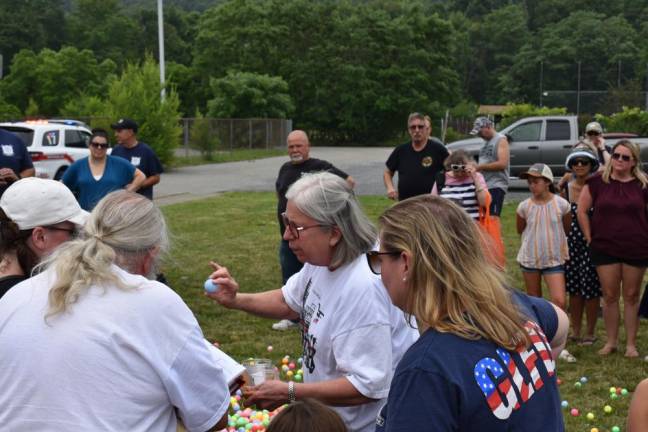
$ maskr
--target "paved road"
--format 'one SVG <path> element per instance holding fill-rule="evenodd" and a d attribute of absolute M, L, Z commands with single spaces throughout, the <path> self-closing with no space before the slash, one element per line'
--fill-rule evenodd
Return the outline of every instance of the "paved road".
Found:
<path fill-rule="evenodd" d="M 177 168 L 162 175 L 160 184 L 155 187 L 156 202 L 161 205 L 183 202 L 212 196 L 229 191 L 274 191 L 274 184 L 280 166 L 288 160 L 286 156 L 255 160 Z M 356 192 L 361 195 L 380 195 L 385 193 L 382 177 L 385 162 L 393 149 L 389 147 L 311 147 L 311 157 L 327 160 L 354 177 L 357 183 Z M 511 193 L 510 199 L 519 199 L 527 194 Z"/>

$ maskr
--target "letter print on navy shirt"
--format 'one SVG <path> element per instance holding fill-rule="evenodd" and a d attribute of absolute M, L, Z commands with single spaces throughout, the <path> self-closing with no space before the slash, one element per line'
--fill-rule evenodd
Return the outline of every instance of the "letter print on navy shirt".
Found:
<path fill-rule="evenodd" d="M 308 298 L 311 292 L 312 279 L 308 279 L 302 300 L 302 314 L 301 318 L 302 330 L 303 360 L 303 367 L 307 369 L 309 373 L 313 373 L 315 369 L 315 359 L 317 338 L 309 332 L 311 324 L 316 324 L 324 315 L 320 308 L 320 303 Z M 312 295 L 320 299 L 316 292 Z M 308 304 L 305 303 L 310 300 Z"/>
<path fill-rule="evenodd" d="M 544 369 L 546 376 L 550 377 L 554 375 L 555 366 L 547 339 L 540 327 L 528 320 L 524 326 L 530 336 L 532 343 L 531 347 L 514 352 L 509 352 L 500 348 L 496 349 L 497 359 L 487 357 L 480 360 L 474 367 L 475 380 L 483 394 L 487 404 L 495 417 L 503 420 L 509 418 L 513 411 L 518 409 L 543 387 L 544 383 L 540 374 L 538 367 Z"/>

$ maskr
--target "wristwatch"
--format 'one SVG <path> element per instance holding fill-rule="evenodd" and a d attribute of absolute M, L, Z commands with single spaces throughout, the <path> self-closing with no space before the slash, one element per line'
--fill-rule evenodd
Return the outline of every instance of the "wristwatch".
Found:
<path fill-rule="evenodd" d="M 296 400 L 296 396 L 295 392 L 294 383 L 295 382 L 291 381 L 288 384 L 288 402 L 291 403 L 295 402 Z"/>

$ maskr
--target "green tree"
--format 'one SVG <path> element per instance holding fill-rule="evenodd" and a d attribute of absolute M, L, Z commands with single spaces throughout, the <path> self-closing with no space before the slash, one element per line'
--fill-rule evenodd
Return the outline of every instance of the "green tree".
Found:
<path fill-rule="evenodd" d="M 167 62 L 171 61 L 185 65 L 190 65 L 192 61 L 192 44 L 195 36 L 199 14 L 196 12 L 186 12 L 177 7 L 165 5 L 164 12 L 164 28 L 165 58 Z M 140 9 L 135 17 L 138 24 L 138 51 L 155 53 L 154 57 L 159 61 L 157 56 L 158 50 L 158 19 L 157 10 L 149 9 Z"/>
<path fill-rule="evenodd" d="M 210 119 L 204 117 L 200 111 L 196 111 L 191 129 L 191 136 L 190 140 L 192 147 L 200 150 L 204 158 L 209 161 L 213 159 L 213 153 L 217 150 L 220 145 L 220 141 L 213 131 Z"/>
<path fill-rule="evenodd" d="M 82 92 L 92 95 L 99 95 L 107 89 L 106 84 L 115 69 L 115 64 L 108 59 L 99 64 L 91 50 L 81 50 L 71 47 L 66 47 L 58 51 L 44 49 L 38 53 L 28 50 L 22 50 L 14 57 L 10 68 L 10 72 L 4 80 L 0 81 L 0 91 L 7 102 L 13 104 L 23 111 L 27 108 L 28 101 L 32 99 L 40 111 L 36 114 L 48 116 L 58 115 L 63 106 L 70 101 L 80 96 Z"/>
<path fill-rule="evenodd" d="M 423 3 L 403 1 L 389 2 L 389 8 L 377 3 L 324 2 L 265 0 L 233 0 L 205 12 L 201 19 L 194 50 L 194 67 L 200 76 L 222 78 L 231 70 L 241 71 L 280 77 L 286 81 L 296 107 L 294 120 L 298 126 L 311 130 L 317 139 L 325 139 L 330 142 L 372 142 L 390 137 L 400 132 L 406 116 L 411 111 L 441 112 L 441 107 L 460 99 L 458 80 L 451 54 L 452 27 L 436 15 L 427 13 Z"/>
<path fill-rule="evenodd" d="M 172 88 L 167 88 L 165 100 L 161 101 L 160 95 L 162 87 L 159 81 L 159 65 L 148 55 L 141 64 L 128 63 L 119 78 L 113 81 L 110 85 L 105 103 L 105 110 L 101 115 L 113 120 L 122 117 L 134 118 L 139 124 L 138 138 L 147 143 L 152 147 L 163 164 L 167 164 L 173 159 L 173 151 L 178 144 L 181 136 L 182 130 L 179 124 L 179 100 L 176 91 Z"/>
<path fill-rule="evenodd" d="M 553 90 L 575 90 L 577 86 L 577 62 L 581 61 L 581 90 L 606 90 L 611 82 L 616 83 L 617 63 L 633 64 L 639 54 L 637 33 L 625 19 L 619 16 L 607 18 L 602 14 L 590 12 L 575 12 L 559 22 L 548 25 L 539 31 L 538 35 L 521 47 L 516 56 L 513 64 L 503 77 L 503 82 L 508 83 L 503 89 L 507 91 L 507 96 L 512 100 L 536 100 L 539 89 L 539 77 L 540 61 L 544 63 L 544 81 L 543 88 Z"/>
<path fill-rule="evenodd" d="M 255 117 L 266 118 L 289 118 L 294 110 L 294 105 L 288 93 L 288 85 L 282 78 L 246 72 L 230 72 L 225 77 L 211 80 L 211 89 L 215 97 L 208 102 L 208 112 L 210 116 L 224 118 L 251 118 Z"/>
<path fill-rule="evenodd" d="M 120 66 L 130 61 L 142 58 L 143 51 L 139 51 L 139 41 L 141 37 L 141 31 L 136 21 L 124 12 L 119 0 L 77 0 L 75 7 L 68 18 L 68 43 L 79 48 L 92 50 L 99 60 L 111 59 Z"/>
<path fill-rule="evenodd" d="M 0 0 L 0 53 L 4 58 L 4 71 L 6 72 L 12 57 L 22 49 L 29 49 L 37 51 L 46 48 L 58 50 L 64 41 L 65 35 L 65 23 L 63 4 L 64 0 Z"/>

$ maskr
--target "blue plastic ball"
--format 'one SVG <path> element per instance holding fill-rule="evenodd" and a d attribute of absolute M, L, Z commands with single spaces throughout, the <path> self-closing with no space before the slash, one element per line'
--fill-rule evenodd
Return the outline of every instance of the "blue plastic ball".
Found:
<path fill-rule="evenodd" d="M 588 381 L 587 377 L 584 376 L 580 378 L 580 382 L 584 384 L 588 382 Z"/>
<path fill-rule="evenodd" d="M 211 279 L 207 279 L 204 284 L 204 289 L 206 292 L 213 293 L 219 290 L 219 285 L 214 283 Z"/>
<path fill-rule="evenodd" d="M 561 403 L 562 408 L 567 408 L 569 405 L 568 401 L 564 400 Z"/>

